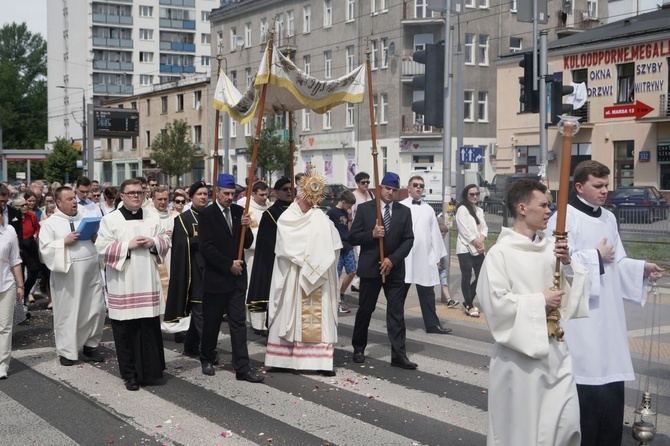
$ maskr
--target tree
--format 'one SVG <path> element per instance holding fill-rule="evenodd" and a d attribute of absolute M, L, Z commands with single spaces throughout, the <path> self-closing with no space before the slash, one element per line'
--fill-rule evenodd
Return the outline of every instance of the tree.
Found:
<path fill-rule="evenodd" d="M 48 135 L 46 72 L 46 43 L 40 34 L 33 34 L 29 32 L 25 23 L 20 24 L 12 23 L 0 27 L 0 126 L 3 131 L 4 148 L 13 149 L 41 149 L 46 142 Z"/>
<path fill-rule="evenodd" d="M 190 171 L 193 165 L 194 157 L 198 155 L 199 147 L 191 142 L 189 128 L 187 121 L 183 120 L 174 120 L 172 124 L 168 123 L 166 129 L 159 134 L 154 140 L 151 145 L 152 151 L 152 157 L 156 162 L 162 172 L 170 177 L 177 176 Z"/>
<path fill-rule="evenodd" d="M 53 150 L 48 156 L 45 165 L 45 176 L 48 181 L 52 182 L 57 181 L 63 183 L 72 182 L 82 174 L 82 169 L 76 167 L 77 162 L 80 158 L 79 153 L 76 148 L 72 146 L 68 140 L 64 138 L 57 138 L 53 146 Z"/>
<path fill-rule="evenodd" d="M 272 173 L 284 169 L 294 161 L 290 159 L 289 141 L 284 141 L 282 136 L 283 128 L 279 127 L 274 117 L 269 117 L 261 130 L 257 156 L 257 165 L 264 169 L 267 173 L 268 178 L 271 178 Z M 247 140 L 246 153 L 249 159 L 253 156 L 254 138 L 250 137 Z"/>

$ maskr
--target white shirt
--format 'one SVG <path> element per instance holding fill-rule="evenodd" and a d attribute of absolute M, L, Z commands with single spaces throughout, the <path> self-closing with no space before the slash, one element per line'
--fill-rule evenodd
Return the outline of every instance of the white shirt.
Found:
<path fill-rule="evenodd" d="M 97 204 L 92 202 L 89 198 L 83 201 L 77 196 L 78 211 L 82 216 L 87 217 L 101 217 L 102 213 L 100 208 Z"/>
<path fill-rule="evenodd" d="M 5 292 L 15 283 L 15 279 L 12 273 L 11 268 L 21 263 L 21 259 L 19 253 L 18 238 L 14 228 L 10 225 L 0 229 L 0 292 Z"/>

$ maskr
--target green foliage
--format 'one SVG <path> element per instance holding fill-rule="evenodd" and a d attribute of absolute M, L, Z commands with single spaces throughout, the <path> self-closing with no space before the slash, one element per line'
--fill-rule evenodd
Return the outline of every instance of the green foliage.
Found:
<path fill-rule="evenodd" d="M 195 156 L 199 155 L 199 150 L 198 146 L 192 143 L 190 137 L 190 128 L 185 120 L 174 120 L 172 124 L 168 123 L 165 131 L 160 133 L 154 140 L 151 145 L 152 153 L 151 157 L 155 160 L 163 173 L 169 176 L 177 176 L 190 171 L 192 168 Z"/>
<path fill-rule="evenodd" d="M 46 55 L 47 45 L 41 35 L 29 32 L 25 24 L 10 23 L 0 28 L 0 126 L 3 130 L 4 149 L 42 149 L 47 139 L 47 118 Z"/>
<path fill-rule="evenodd" d="M 53 146 L 53 150 L 48 156 L 45 164 L 44 175 L 48 181 L 52 182 L 57 181 L 62 183 L 75 181 L 82 173 L 82 169 L 76 168 L 76 162 L 80 159 L 79 152 L 71 145 L 69 141 L 64 138 L 57 138 Z M 66 171 L 70 175 L 66 179 Z M 34 174 L 33 178 L 38 178 Z"/>
<path fill-rule="evenodd" d="M 265 170 L 269 179 L 274 171 L 282 170 L 289 166 L 292 161 L 290 158 L 289 141 L 283 141 L 281 134 L 284 129 L 278 126 L 273 116 L 267 119 L 265 124 L 261 130 L 257 155 L 257 165 Z M 254 145 L 254 138 L 250 136 L 247 140 L 246 154 L 249 160 L 252 158 Z"/>

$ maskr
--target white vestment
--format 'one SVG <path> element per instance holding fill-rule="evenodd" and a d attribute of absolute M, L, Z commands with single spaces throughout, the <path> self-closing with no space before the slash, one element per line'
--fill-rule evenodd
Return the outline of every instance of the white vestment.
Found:
<path fill-rule="evenodd" d="M 269 367 L 276 367 L 307 370 L 332 370 L 334 345 L 337 341 L 338 281 L 336 267 L 342 245 L 339 234 L 326 214 L 316 207 L 303 213 L 298 204 L 293 202 L 279 219 L 277 226 L 276 256 L 274 265 L 268 306 L 269 322 L 269 332 L 265 365 Z"/>
<path fill-rule="evenodd" d="M 422 201 L 420 205 L 412 204 L 413 198 L 409 197 L 400 202 L 411 210 L 414 238 L 414 242 L 411 250 L 405 262 L 405 284 L 416 284 L 427 287 L 441 284 L 437 265 L 443 257 L 447 255 L 446 249 L 439 228 L 435 212 L 431 206 Z"/>
<path fill-rule="evenodd" d="M 88 198 L 85 202 L 85 204 L 82 204 L 80 199 L 77 197 L 78 210 L 78 214 L 81 214 L 82 217 L 102 217 L 102 212 L 99 206 Z"/>
<path fill-rule="evenodd" d="M 250 227 L 253 235 L 253 241 L 251 247 L 245 250 L 245 261 L 247 265 L 247 273 L 248 285 L 251 278 L 251 272 L 253 269 L 253 263 L 256 243 L 259 226 L 263 213 L 270 207 L 271 203 L 267 200 L 265 205 L 261 205 L 251 198 L 249 205 L 249 215 L 251 219 Z M 267 330 L 266 323 L 267 312 L 249 312 L 247 309 L 247 321 L 251 323 L 252 327 L 257 330 Z M 237 204 L 244 207 L 248 198 L 246 196 L 238 200 Z"/>
<path fill-rule="evenodd" d="M 105 265 L 108 297 L 109 318 L 116 320 L 126 320 L 155 317 L 163 313 L 164 303 L 160 296 L 161 288 L 158 266 L 163 260 L 170 246 L 170 239 L 166 236 L 157 213 L 142 208 L 144 218 L 127 220 L 121 210 L 110 213 L 102 218 L 96 244 L 97 251 Z M 152 238 L 157 254 L 153 254 L 147 248 L 128 249 L 130 240 L 139 235 Z"/>
<path fill-rule="evenodd" d="M 50 281 L 53 303 L 54 330 L 57 355 L 73 360 L 78 360 L 78 350 L 84 346 L 97 347 L 101 339 L 105 317 L 105 305 L 102 287 L 102 279 L 98 261 L 98 255 L 94 244 L 91 240 L 79 241 L 65 247 L 64 238 L 73 231 L 71 227 L 78 228 L 83 216 L 79 211 L 75 217 L 69 217 L 57 209 L 51 217 L 42 222 L 39 240 L 40 257 L 51 272 Z"/>
<path fill-rule="evenodd" d="M 611 212 L 603 208 L 600 217 L 589 216 L 569 205 L 566 220 L 566 229 L 568 233 L 568 242 L 572 258 L 588 269 L 592 284 L 589 302 L 590 313 L 588 319 L 569 321 L 565 324 L 566 337 L 573 359 L 574 373 L 577 384 L 598 385 L 635 379 L 629 348 L 623 298 L 644 305 L 646 298 L 646 281 L 644 277 L 644 261 L 627 258 L 617 228 L 616 218 Z M 604 263 L 604 274 L 600 274 L 599 256 L 596 246 L 606 236 L 608 244 L 613 245 L 616 257 L 613 263 Z M 547 233 L 555 228 L 556 219 L 554 215 L 549 222 Z"/>
<path fill-rule="evenodd" d="M 579 445 L 581 440 L 579 402 L 572 370 L 572 362 L 566 343 L 548 339 L 547 330 L 544 290 L 552 286 L 556 259 L 553 254 L 554 244 L 542 233 L 538 233 L 538 240 L 534 241 L 508 228 L 503 228 L 496 244 L 491 248 L 484 261 L 477 288 L 477 294 L 495 342 L 491 357 L 489 377 L 488 429 L 487 446 L 556 446 Z M 560 287 L 565 291 L 560 310 L 562 319 L 588 316 L 589 279 L 587 270 L 573 261 L 571 267 L 565 268 Z M 565 278 L 571 271 L 572 277 Z"/>

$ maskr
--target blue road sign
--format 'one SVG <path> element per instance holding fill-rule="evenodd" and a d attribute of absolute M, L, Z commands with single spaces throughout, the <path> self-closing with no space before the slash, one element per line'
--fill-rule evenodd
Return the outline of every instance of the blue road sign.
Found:
<path fill-rule="evenodd" d="M 477 163 L 481 164 L 484 160 L 482 147 L 461 147 L 459 150 L 459 161 L 461 164 L 468 163 Z"/>

